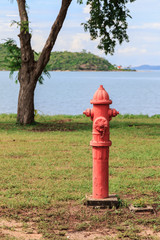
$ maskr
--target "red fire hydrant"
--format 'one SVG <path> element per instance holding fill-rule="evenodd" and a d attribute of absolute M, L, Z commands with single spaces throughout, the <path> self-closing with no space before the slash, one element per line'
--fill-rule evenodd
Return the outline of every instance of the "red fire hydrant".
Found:
<path fill-rule="evenodd" d="M 101 199 L 108 198 L 109 196 L 109 147 L 110 147 L 112 143 L 109 138 L 109 121 L 118 114 L 120 113 L 114 109 L 110 109 L 109 106 L 112 102 L 109 98 L 108 94 L 103 87 L 103 85 L 100 85 L 99 89 L 96 91 L 93 97 L 93 100 L 90 101 L 91 104 L 93 104 L 93 109 L 88 109 L 83 112 L 87 117 L 91 117 L 91 119 L 93 122 L 93 126 L 92 139 L 90 143 L 92 147 L 93 163 L 93 189 L 92 198 L 95 199 Z"/>

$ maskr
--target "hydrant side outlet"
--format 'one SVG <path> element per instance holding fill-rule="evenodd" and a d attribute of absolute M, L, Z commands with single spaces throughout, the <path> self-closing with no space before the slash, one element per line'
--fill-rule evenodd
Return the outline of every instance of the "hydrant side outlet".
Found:
<path fill-rule="evenodd" d="M 120 113 L 115 110 L 116 109 L 110 109 L 109 106 L 112 102 L 109 98 L 109 96 L 105 89 L 104 89 L 102 85 L 101 85 L 95 93 L 92 100 L 90 101 L 93 105 L 93 109 L 88 109 L 82 113 L 89 117 L 90 117 L 93 122 L 92 139 L 90 143 L 92 147 L 93 163 L 93 187 L 92 198 L 95 199 L 104 199 L 109 197 L 109 147 L 111 146 L 111 142 L 109 136 L 110 135 L 109 130 L 109 121 L 118 114 Z"/>

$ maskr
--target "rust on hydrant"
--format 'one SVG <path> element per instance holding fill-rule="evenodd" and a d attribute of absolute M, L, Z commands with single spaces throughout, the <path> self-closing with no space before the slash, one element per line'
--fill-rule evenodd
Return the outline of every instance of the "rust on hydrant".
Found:
<path fill-rule="evenodd" d="M 96 91 L 90 103 L 93 104 L 93 109 L 88 109 L 83 112 L 87 117 L 91 117 L 91 119 L 93 122 L 92 141 L 91 139 L 90 145 L 92 146 L 93 164 L 93 186 L 92 199 L 97 200 L 109 198 L 109 164 L 108 166 L 109 160 L 109 147 L 111 146 L 112 142 L 110 141 L 109 134 L 109 121 L 118 114 L 120 113 L 114 109 L 109 108 L 109 105 L 113 103 L 112 102 L 109 98 L 109 96 L 105 89 L 104 90 L 103 85 L 100 85 L 99 89 Z"/>

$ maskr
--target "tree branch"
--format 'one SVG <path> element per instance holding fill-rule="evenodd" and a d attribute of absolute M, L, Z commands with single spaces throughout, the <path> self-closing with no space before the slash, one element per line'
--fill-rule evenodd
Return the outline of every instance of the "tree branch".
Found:
<path fill-rule="evenodd" d="M 38 61 L 37 60 L 36 75 L 38 75 L 38 77 L 41 73 L 44 67 L 45 67 L 49 60 L 51 51 L 54 45 L 60 30 L 61 30 L 64 21 L 66 17 L 67 11 L 72 1 L 73 0 L 62 0 L 62 2 L 60 10 L 58 15 L 53 25 L 52 25 L 50 33 L 46 42 L 43 49 Z"/>
<path fill-rule="evenodd" d="M 28 15 L 26 9 L 26 0 L 17 0 L 17 1 L 19 12 L 21 22 L 28 22 Z"/>

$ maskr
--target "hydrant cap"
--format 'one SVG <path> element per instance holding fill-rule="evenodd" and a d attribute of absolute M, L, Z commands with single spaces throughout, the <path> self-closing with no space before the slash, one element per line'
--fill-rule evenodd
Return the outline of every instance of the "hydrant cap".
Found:
<path fill-rule="evenodd" d="M 89 102 L 92 104 L 112 104 L 112 102 L 109 98 L 109 96 L 105 89 L 104 90 L 103 85 L 100 85 L 100 87 L 98 89 L 95 93 L 92 100 Z"/>

